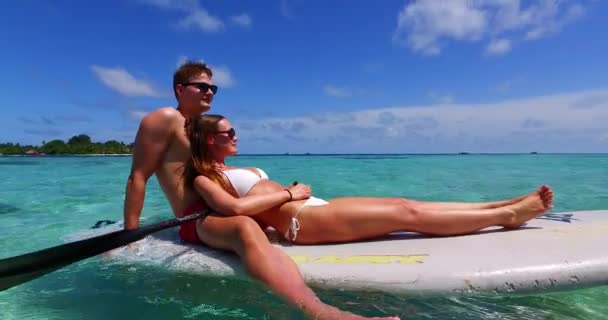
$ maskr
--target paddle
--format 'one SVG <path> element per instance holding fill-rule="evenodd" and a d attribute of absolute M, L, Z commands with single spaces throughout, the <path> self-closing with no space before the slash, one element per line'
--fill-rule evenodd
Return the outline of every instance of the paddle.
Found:
<path fill-rule="evenodd" d="M 34 252 L 0 260 L 0 292 L 4 290 L 31 280 L 73 263 L 125 245 L 140 240 L 148 235 L 161 230 L 177 226 L 189 221 L 204 217 L 210 212 L 208 210 L 183 217 L 169 220 L 131 230 L 121 230 L 90 238 L 60 245 Z"/>

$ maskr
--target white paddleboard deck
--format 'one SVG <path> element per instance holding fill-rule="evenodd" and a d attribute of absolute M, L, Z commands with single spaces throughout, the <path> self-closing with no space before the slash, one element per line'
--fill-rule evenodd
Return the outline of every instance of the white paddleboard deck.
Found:
<path fill-rule="evenodd" d="M 449 292 L 536 292 L 578 288 L 608 284 L 608 250 L 604 248 L 608 240 L 608 210 L 555 213 L 532 220 L 526 226 L 516 230 L 504 230 L 500 228 L 489 228 L 472 235 L 449 237 L 428 237 L 413 233 L 397 233 L 378 240 L 344 244 L 305 246 L 292 245 L 280 239 L 276 232 L 268 232 L 269 237 L 275 246 L 284 251 L 296 261 L 307 282 L 326 287 L 360 290 L 368 289 L 402 293 Z M 178 237 L 176 228 L 158 232 L 138 242 L 135 249 L 124 247 L 116 249 L 101 257 L 119 263 L 129 265 L 152 265 L 175 271 L 222 277 L 246 275 L 236 255 L 202 246 L 185 244 Z M 65 240 L 72 241 L 121 229 L 123 225 L 118 223 L 103 228 L 88 230 L 70 236 Z"/>

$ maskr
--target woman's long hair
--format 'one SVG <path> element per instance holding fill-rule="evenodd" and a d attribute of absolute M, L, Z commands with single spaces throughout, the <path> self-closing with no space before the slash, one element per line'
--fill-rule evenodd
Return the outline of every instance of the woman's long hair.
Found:
<path fill-rule="evenodd" d="M 215 115 L 210 114 L 199 116 L 191 119 L 187 119 L 185 125 L 185 130 L 190 143 L 191 153 L 191 157 L 186 163 L 183 173 L 184 182 L 186 186 L 193 189 L 193 182 L 198 175 L 203 175 L 210 179 L 219 185 L 230 194 L 235 195 L 235 192 L 231 185 L 225 180 L 223 175 L 220 170 L 216 168 L 212 162 L 207 143 L 207 137 L 210 133 L 214 133 L 218 131 L 218 124 L 224 117 L 220 115 Z"/>

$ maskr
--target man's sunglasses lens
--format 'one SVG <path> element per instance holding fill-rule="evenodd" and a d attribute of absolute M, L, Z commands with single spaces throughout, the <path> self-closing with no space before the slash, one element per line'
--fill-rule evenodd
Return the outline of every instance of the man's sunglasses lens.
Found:
<path fill-rule="evenodd" d="M 217 93 L 218 89 L 219 88 L 215 85 L 210 85 L 206 83 L 202 82 L 198 83 L 185 83 L 182 85 L 186 86 L 191 85 L 196 87 L 202 92 L 207 92 L 210 88 L 214 95 Z"/>

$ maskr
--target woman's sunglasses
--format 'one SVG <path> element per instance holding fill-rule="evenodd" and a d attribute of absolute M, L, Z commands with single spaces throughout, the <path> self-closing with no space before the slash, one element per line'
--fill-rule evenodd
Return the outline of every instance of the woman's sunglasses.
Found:
<path fill-rule="evenodd" d="M 194 86 L 200 90 L 201 92 L 205 93 L 210 89 L 215 96 L 219 88 L 215 85 L 211 85 L 207 83 L 203 82 L 190 82 L 188 83 L 182 83 L 182 86 Z"/>
<path fill-rule="evenodd" d="M 219 134 L 226 133 L 230 139 L 233 139 L 235 137 L 236 133 L 234 128 L 231 128 L 231 129 L 223 131 L 216 131 L 212 133 L 217 134 Z"/>

